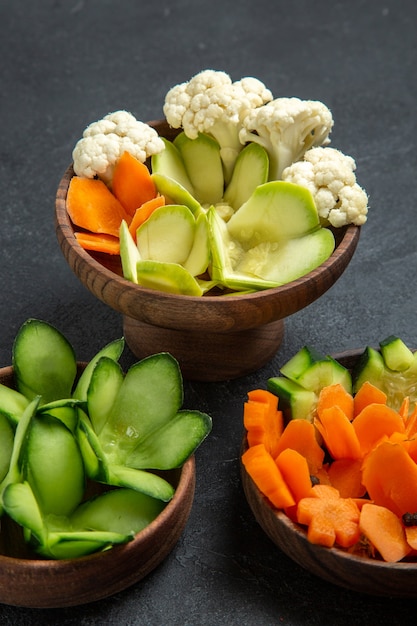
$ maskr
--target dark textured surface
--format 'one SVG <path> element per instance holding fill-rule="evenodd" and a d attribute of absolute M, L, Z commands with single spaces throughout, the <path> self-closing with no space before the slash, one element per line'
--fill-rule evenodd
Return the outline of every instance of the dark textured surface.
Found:
<path fill-rule="evenodd" d="M 277 95 L 323 100 L 332 110 L 335 120 L 331 144 L 356 158 L 358 181 L 369 191 L 371 207 L 354 259 L 336 285 L 315 303 L 287 320 L 283 347 L 270 364 L 248 378 L 217 384 L 189 383 L 185 385 L 187 405 L 207 411 L 214 417 L 213 433 L 197 454 L 197 493 L 187 529 L 170 557 L 142 583 L 97 604 L 62 610 L 34 610 L 0 606 L 0 623 L 7 625 L 63 624 L 103 625 L 260 626 L 276 624 L 336 625 L 410 624 L 415 622 L 415 601 L 367 597 L 337 588 L 314 577 L 277 551 L 257 525 L 245 501 L 239 475 L 238 457 L 242 431 L 242 403 L 248 389 L 261 385 L 304 343 L 313 344 L 318 350 L 337 352 L 376 343 L 391 333 L 399 335 L 411 346 L 417 346 L 415 280 L 417 257 L 415 114 L 417 102 L 415 21 L 417 16 L 414 0 L 354 0 L 350 2 L 297 0 L 219 1 L 184 0 L 146 3 L 136 0 L 18 0 L 0 0 L 0 110 L 2 125 L 0 148 L 0 276 L 2 291 L 0 302 L 0 365 L 10 364 L 12 339 L 27 317 L 39 317 L 57 325 L 73 343 L 79 360 L 88 359 L 106 342 L 121 335 L 121 318 L 94 298 L 73 275 L 62 256 L 55 237 L 53 220 L 54 194 L 59 181 L 71 159 L 72 148 L 86 125 L 110 111 L 125 107 L 142 120 L 161 118 L 163 96 L 171 86 L 208 67 L 229 71 L 233 79 L 255 74 Z M 133 362 L 127 350 L 124 365 Z"/>

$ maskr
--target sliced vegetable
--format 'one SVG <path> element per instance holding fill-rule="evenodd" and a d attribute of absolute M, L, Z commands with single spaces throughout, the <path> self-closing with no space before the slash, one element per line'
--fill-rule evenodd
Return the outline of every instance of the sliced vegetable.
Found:
<path fill-rule="evenodd" d="M 268 182 L 269 164 L 269 159 L 266 151 L 263 147 L 256 143 L 249 143 L 242 149 L 237 158 L 233 171 L 232 176 L 225 190 L 223 200 L 228 204 L 236 211 L 248 200 L 258 186 Z"/>
<path fill-rule="evenodd" d="M 367 503 L 362 507 L 360 515 L 360 530 L 377 550 L 385 561 L 394 563 L 400 561 L 404 558 L 411 552 L 411 548 L 406 539 L 404 528 L 399 519 L 392 511 L 387 508 L 371 503 Z"/>
<path fill-rule="evenodd" d="M 272 503 L 276 508 L 287 508 L 295 505 L 295 500 L 274 460 L 263 444 L 258 444 L 247 449 L 242 456 L 242 462 L 251 477 L 260 490 Z"/>
<path fill-rule="evenodd" d="M 177 263 L 170 263 L 158 261 L 146 260 L 140 260 L 137 264 L 136 268 L 137 272 L 137 281 L 141 286 L 171 293 L 193 296 L 201 296 L 203 293 L 203 288 L 200 282 L 195 279 L 190 272 L 186 270 L 183 266 Z"/>
<path fill-rule="evenodd" d="M 136 244 L 136 237 L 137 229 L 149 218 L 153 211 L 160 207 L 165 205 L 165 200 L 164 196 L 159 195 L 147 201 L 137 208 L 135 212 L 129 225 L 129 231 Z"/>
<path fill-rule="evenodd" d="M 146 202 L 152 200 L 156 195 L 156 189 L 149 170 L 145 164 L 141 162 L 130 153 L 125 151 L 118 160 L 114 168 L 112 180 L 112 191 L 114 195 L 122 205 L 128 216 L 133 217 L 137 208 L 141 206 Z"/>
<path fill-rule="evenodd" d="M 249 447 L 260 443 L 264 444 L 268 452 L 275 458 L 277 451 L 278 442 L 284 427 L 282 412 L 278 410 L 278 398 L 267 390 L 257 389 L 252 391 L 248 392 L 248 399 L 244 406 L 244 426 L 247 431 L 247 436 Z"/>
<path fill-rule="evenodd" d="M 100 252 L 112 255 L 116 255 L 120 254 L 120 243 L 118 238 L 113 235 L 105 234 L 82 232 L 74 232 L 74 236 L 83 249 L 93 251 Z"/>
<path fill-rule="evenodd" d="M 170 263 L 182 264 L 187 260 L 193 245 L 196 226 L 195 218 L 190 209 L 183 205 L 166 205 L 155 210 L 151 215 L 138 229 L 136 237 L 138 249 L 142 259 Z"/>

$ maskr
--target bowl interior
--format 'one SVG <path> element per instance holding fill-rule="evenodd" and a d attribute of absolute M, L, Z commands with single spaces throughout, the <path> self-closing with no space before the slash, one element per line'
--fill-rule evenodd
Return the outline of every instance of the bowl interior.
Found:
<path fill-rule="evenodd" d="M 242 483 L 246 498 L 255 518 L 265 533 L 276 546 L 302 567 L 319 577 L 331 583 L 351 590 L 376 596 L 417 597 L 417 561 L 390 563 L 364 556 L 353 555 L 345 550 L 336 547 L 328 548 L 312 544 L 307 538 L 307 534 L 303 527 L 295 523 L 282 511 L 275 509 L 270 502 L 259 490 L 241 463 Z M 363 350 L 356 350 L 333 356 L 346 367 L 351 368 Z M 246 435 L 243 436 L 242 453 L 247 449 Z"/>
<path fill-rule="evenodd" d="M 109 550 L 84 557 L 68 560 L 44 560 L 29 551 L 24 541 L 20 527 L 6 517 L 1 519 L 0 540 L 0 602 L 5 604 L 35 608 L 53 608 L 79 605 L 105 598 L 138 582 L 146 576 L 166 558 L 175 546 L 185 527 L 191 510 L 195 487 L 195 460 L 192 456 L 182 467 L 164 474 L 172 483 L 176 489 L 174 496 L 161 513 L 153 522 L 135 536 L 133 541 L 123 545 L 114 546 Z M 0 368 L 0 383 L 13 387 L 13 367 Z M 80 363 L 79 368 L 85 367 Z"/>

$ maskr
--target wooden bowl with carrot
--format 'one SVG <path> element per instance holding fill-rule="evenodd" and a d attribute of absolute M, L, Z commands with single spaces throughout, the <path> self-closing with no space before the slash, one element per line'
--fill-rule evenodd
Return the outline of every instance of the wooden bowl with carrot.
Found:
<path fill-rule="evenodd" d="M 322 449 L 329 448 L 330 430 L 326 435 L 324 448 L 319 445 L 312 422 L 302 419 L 295 420 L 294 428 L 278 427 L 280 441 L 273 453 L 260 458 L 254 438 L 258 416 L 246 414 L 246 425 L 253 417 L 253 436 L 246 428 L 242 443 L 241 477 L 245 496 L 258 524 L 273 543 L 297 564 L 326 581 L 353 591 L 372 595 L 411 598 L 417 597 L 417 565 L 416 550 L 417 526 L 401 518 L 401 513 L 394 513 L 393 504 L 402 498 L 415 505 L 415 477 L 417 469 L 410 446 L 415 446 L 417 430 L 417 408 L 406 417 L 407 402 L 397 411 L 387 405 L 379 390 L 371 385 L 363 389 L 360 400 L 362 408 L 355 409 L 355 418 L 348 425 L 349 431 L 357 416 L 362 416 L 355 430 L 362 445 L 379 437 L 370 413 L 387 429 L 391 428 L 392 433 L 390 442 L 378 445 L 360 461 L 360 485 L 356 480 L 354 468 L 357 464 L 355 459 L 342 459 L 342 465 L 352 468 L 342 476 L 331 475 L 332 465 L 337 466 L 330 456 L 326 461 Z M 331 522 L 328 511 L 325 516 L 326 522 L 312 525 L 313 516 L 320 513 L 318 499 L 339 498 L 340 506 L 332 507 Z M 330 483 L 320 477 L 318 490 L 311 498 L 311 463 L 318 468 L 322 467 L 324 459 L 327 463 L 326 476 L 332 478 Z M 336 355 L 336 360 L 350 371 L 364 352 L 358 350 Z M 395 497 L 379 480 L 388 485 L 394 473 L 394 469 L 405 464 L 395 482 Z M 260 403 L 269 394 L 266 390 L 255 390 L 248 398 Z M 278 466 L 281 481 L 285 478 L 279 491 L 277 482 L 269 479 Z M 355 497 L 343 493 L 343 488 L 350 490 L 359 488 L 362 495 Z M 293 500 L 296 490 L 301 491 L 309 495 Z M 335 406 L 329 395 L 331 406 L 339 410 L 339 405 Z M 350 395 L 337 389 L 344 398 Z M 276 433 L 270 432 L 268 437 L 275 437 Z M 282 413 L 277 411 L 282 424 Z M 402 423 L 408 424 L 409 433 Z M 278 410 L 275 403 L 271 410 Z M 329 538 L 336 531 L 336 538 Z M 254 465 L 257 473 L 255 483 Z M 363 471 L 366 466 L 366 481 Z M 320 469 L 314 474 L 320 476 Z"/>
<path fill-rule="evenodd" d="M 220 381 L 246 375 L 260 368 L 274 356 L 282 342 L 285 318 L 314 302 L 336 282 L 348 265 L 358 244 L 360 227 L 352 225 L 335 229 L 335 248 L 331 256 L 318 267 L 307 274 L 282 286 L 236 295 L 207 294 L 200 296 L 176 294 L 144 287 L 124 278 L 120 258 L 117 254 L 105 254 L 84 249 L 75 235 L 75 229 L 67 209 L 69 184 L 75 173 L 71 165 L 65 173 L 57 189 L 55 218 L 57 238 L 64 256 L 76 276 L 95 296 L 123 316 L 124 335 L 131 350 L 139 358 L 161 351 L 168 351 L 178 359 L 185 378 L 206 381 Z M 166 121 L 156 121 L 148 123 L 163 137 L 172 140 L 179 133 L 167 125 Z"/>

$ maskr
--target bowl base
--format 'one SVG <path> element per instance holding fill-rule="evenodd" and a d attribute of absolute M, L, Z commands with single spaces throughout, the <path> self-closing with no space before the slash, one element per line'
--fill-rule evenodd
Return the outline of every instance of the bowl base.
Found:
<path fill-rule="evenodd" d="M 151 325 L 123 315 L 123 324 L 124 336 L 127 344 L 135 356 L 140 359 L 162 351 L 171 353 L 179 362 L 183 377 L 188 380 L 211 382 L 223 381 L 247 375 L 257 370 L 273 358 L 282 341 L 284 333 L 284 320 L 281 319 L 259 327 L 233 332 L 221 333 L 171 329 Z"/>

